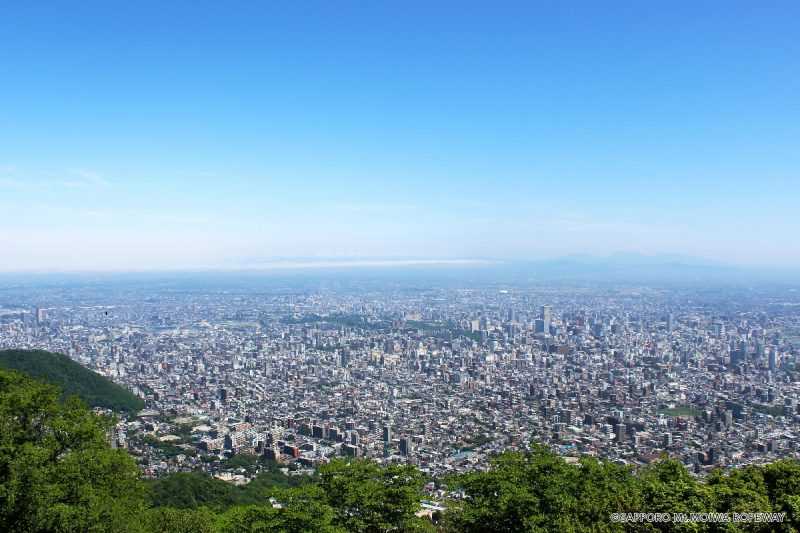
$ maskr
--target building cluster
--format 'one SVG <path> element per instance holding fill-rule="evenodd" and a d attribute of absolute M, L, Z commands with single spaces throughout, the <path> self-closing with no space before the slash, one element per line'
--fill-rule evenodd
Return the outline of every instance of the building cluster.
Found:
<path fill-rule="evenodd" d="M 195 288 L 179 290 L 129 286 L 68 291 L 58 287 L 44 288 L 0 302 L 0 348 L 40 348 L 63 353 L 118 382 L 146 400 L 147 410 L 117 424 L 113 442 L 139 456 L 148 475 L 187 469 L 220 470 L 225 459 L 238 454 L 261 456 L 301 471 L 336 457 L 368 457 L 380 462 L 409 462 L 433 476 L 487 466 L 490 456 L 503 450 L 525 448 L 532 442 L 545 443 L 566 456 L 593 455 L 626 464 L 645 464 L 665 454 L 680 460 L 695 472 L 800 456 L 800 366 L 800 294 L 789 291 L 719 289 L 489 286 L 474 288 L 408 287 L 364 288 L 355 286 L 285 287 L 225 290 Z"/>

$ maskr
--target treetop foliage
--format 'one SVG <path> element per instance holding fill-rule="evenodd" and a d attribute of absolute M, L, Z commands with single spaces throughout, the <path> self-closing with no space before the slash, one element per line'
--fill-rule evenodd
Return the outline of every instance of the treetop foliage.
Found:
<path fill-rule="evenodd" d="M 94 415 L 79 398 L 71 397 L 61 403 L 57 387 L 40 383 L 22 374 L 0 370 L 0 531 L 80 531 L 101 530 L 128 531 L 143 508 L 144 493 L 136 464 L 125 451 L 111 449 L 105 437 L 111 420 Z"/>

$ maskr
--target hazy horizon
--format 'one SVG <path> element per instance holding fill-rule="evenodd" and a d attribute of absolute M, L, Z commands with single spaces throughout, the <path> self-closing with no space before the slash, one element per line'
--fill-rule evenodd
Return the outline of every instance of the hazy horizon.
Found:
<path fill-rule="evenodd" d="M 249 284 L 260 287 L 263 282 L 294 283 L 352 283 L 361 282 L 413 287 L 419 284 L 471 287 L 497 284 L 511 286 L 578 284 L 625 286 L 651 285 L 656 286 L 752 287 L 779 286 L 796 287 L 800 276 L 800 268 L 739 265 L 680 255 L 647 255 L 624 253 L 614 253 L 601 256 L 578 254 L 534 260 L 374 258 L 281 258 L 220 266 L 197 266 L 168 268 L 80 269 L 54 269 L 0 270 L 0 279 L 11 286 L 17 283 L 39 285 L 53 283 L 94 283 L 135 281 L 150 283 L 188 283 L 199 286 L 221 286 Z"/>
<path fill-rule="evenodd" d="M 295 6 L 169 2 L 119 6 L 89 1 L 78 5 L 8 5 L 0 25 L 1 112 L 0 117 L 0 271 L 116 271 L 242 268 L 276 258 L 305 258 L 311 261 L 413 261 L 417 263 L 544 260 L 573 255 L 606 256 L 617 252 L 694 257 L 726 264 L 783 269 L 799 269 L 800 126 L 798 4 L 737 2 L 589 5 L 421 3 L 307 3 Z"/>

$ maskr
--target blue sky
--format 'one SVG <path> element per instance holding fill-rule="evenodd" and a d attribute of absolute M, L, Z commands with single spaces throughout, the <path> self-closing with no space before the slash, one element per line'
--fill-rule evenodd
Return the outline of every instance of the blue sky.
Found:
<path fill-rule="evenodd" d="M 252 265 L 273 257 L 331 258 L 522 259 L 618 252 L 686 254 L 737 263 L 800 266 L 800 174 L 800 41 L 797 37 L 798 2 L 273 2 L 84 2 L 4 5 L 0 37 L 0 270 L 125 269 Z"/>

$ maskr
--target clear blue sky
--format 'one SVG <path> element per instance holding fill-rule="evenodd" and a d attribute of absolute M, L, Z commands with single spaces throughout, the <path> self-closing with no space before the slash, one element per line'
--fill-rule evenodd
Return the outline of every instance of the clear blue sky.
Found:
<path fill-rule="evenodd" d="M 798 2 L 411 2 L 214 2 L 82 2 L 18 2 L 3 6 L 0 35 L 0 270 L 156 268 L 194 266 L 235 266 L 274 257 L 538 258 L 580 253 L 627 252 L 685 254 L 739 263 L 800 266 L 800 47 Z"/>

